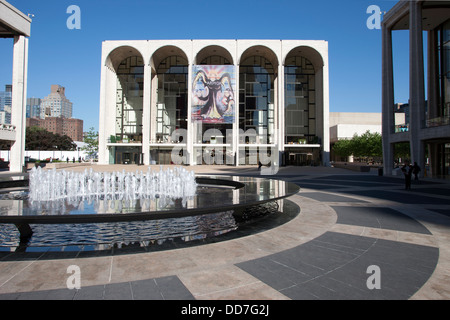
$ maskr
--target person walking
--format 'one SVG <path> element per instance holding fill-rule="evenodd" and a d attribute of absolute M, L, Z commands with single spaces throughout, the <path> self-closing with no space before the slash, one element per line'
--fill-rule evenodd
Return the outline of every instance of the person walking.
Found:
<path fill-rule="evenodd" d="M 411 190 L 411 181 L 412 171 L 413 169 L 409 162 L 410 161 L 405 161 L 405 163 L 401 170 L 404 173 L 405 177 L 405 190 Z"/>

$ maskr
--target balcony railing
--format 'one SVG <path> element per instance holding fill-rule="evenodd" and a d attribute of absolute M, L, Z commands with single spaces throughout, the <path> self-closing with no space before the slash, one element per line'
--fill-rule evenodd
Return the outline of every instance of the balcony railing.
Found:
<path fill-rule="evenodd" d="M 437 127 L 450 125 L 450 116 L 441 116 L 443 117 L 438 117 L 430 119 L 427 119 L 425 122 L 425 127 L 429 128 L 432 127 Z"/>

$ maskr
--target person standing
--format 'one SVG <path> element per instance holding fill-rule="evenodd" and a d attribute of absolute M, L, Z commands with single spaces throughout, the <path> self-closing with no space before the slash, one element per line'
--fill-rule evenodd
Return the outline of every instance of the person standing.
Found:
<path fill-rule="evenodd" d="M 404 173 L 405 177 L 405 190 L 411 190 L 411 181 L 412 171 L 413 169 L 409 162 L 410 161 L 405 161 L 405 163 L 401 170 Z"/>

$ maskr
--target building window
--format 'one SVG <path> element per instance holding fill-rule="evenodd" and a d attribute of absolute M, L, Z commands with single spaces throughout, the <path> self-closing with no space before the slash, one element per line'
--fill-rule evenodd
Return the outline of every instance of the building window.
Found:
<path fill-rule="evenodd" d="M 157 69 L 158 84 L 157 95 L 156 133 L 156 140 L 159 142 L 170 142 L 173 131 L 177 129 L 187 129 L 187 96 L 188 84 L 187 80 L 188 76 L 188 61 L 180 56 L 170 56 L 163 60 L 160 64 Z"/>
<path fill-rule="evenodd" d="M 136 141 L 137 142 L 142 141 L 142 124 L 143 102 L 144 67 L 143 61 L 141 57 L 133 56 L 125 59 L 119 66 L 117 72 L 116 114 L 116 136 L 121 140 L 128 142 Z"/>
<path fill-rule="evenodd" d="M 246 133 L 242 138 L 247 140 L 239 143 L 254 143 L 267 144 L 274 143 L 274 81 L 276 76 L 274 68 L 270 61 L 261 56 L 251 56 L 242 62 L 239 69 L 239 128 Z M 255 135 L 254 138 L 250 135 L 253 131 Z"/>
<path fill-rule="evenodd" d="M 315 91 L 315 72 L 314 67 L 308 59 L 300 56 L 293 56 L 286 59 L 285 68 L 285 144 L 294 144 L 317 143 L 315 136 L 316 128 L 316 114 Z"/>

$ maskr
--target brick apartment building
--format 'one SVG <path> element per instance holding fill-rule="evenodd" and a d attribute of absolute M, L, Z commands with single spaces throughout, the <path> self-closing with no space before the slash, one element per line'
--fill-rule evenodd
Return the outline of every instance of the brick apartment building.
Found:
<path fill-rule="evenodd" d="M 45 119 L 31 118 L 26 119 L 26 127 L 37 126 L 45 129 L 56 134 L 65 135 L 69 136 L 73 141 L 83 141 L 83 120 L 79 119 L 72 118 L 56 117 L 46 117 Z"/>

